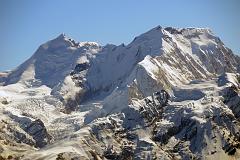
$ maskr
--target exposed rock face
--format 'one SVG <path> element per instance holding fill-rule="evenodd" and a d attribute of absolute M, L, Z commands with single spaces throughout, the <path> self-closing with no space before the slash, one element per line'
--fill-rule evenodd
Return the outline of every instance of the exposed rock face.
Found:
<path fill-rule="evenodd" d="M 223 90 L 223 95 L 224 101 L 223 101 L 226 105 L 230 106 L 229 107 L 237 118 L 239 118 L 240 116 L 240 98 L 239 93 L 238 89 L 239 90 L 236 86 L 232 85 L 233 86 L 228 87 Z"/>
<path fill-rule="evenodd" d="M 32 136 L 35 141 L 36 145 L 36 147 L 40 147 L 40 148 L 45 146 L 46 145 L 50 142 L 51 136 L 48 134 L 43 122 L 39 119 L 36 120 L 31 123 L 24 129 L 28 134 Z"/>
<path fill-rule="evenodd" d="M 1 104 L 7 105 L 8 103 L 7 99 L 3 97 L 0 97 L 0 103 L 3 103 Z"/>
<path fill-rule="evenodd" d="M 2 160 L 13 159 L 17 159 L 15 160 L 21 159 L 26 152 L 33 152 L 35 148 L 31 147 L 34 145 L 34 141 L 19 128 L 15 125 L 14 125 L 9 121 L 6 119 L 0 121 L 0 159 Z M 5 116 L 1 115 L 3 119 L 3 117 Z"/>
<path fill-rule="evenodd" d="M 59 153 L 57 156 L 56 160 L 87 160 L 87 159 L 76 153 L 72 152 L 62 152 L 64 153 Z M 97 158 L 96 160 L 98 160 Z"/>

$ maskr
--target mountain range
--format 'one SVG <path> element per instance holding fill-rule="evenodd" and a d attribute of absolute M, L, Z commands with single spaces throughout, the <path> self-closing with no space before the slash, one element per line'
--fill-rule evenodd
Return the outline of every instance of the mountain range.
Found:
<path fill-rule="evenodd" d="M 109 44 L 102 46 L 95 42 L 78 42 L 63 34 L 54 39 L 42 44 L 30 58 L 14 70 L 0 73 L 0 159 L 59 159 L 178 159 L 240 159 L 240 136 L 239 132 L 240 102 L 240 57 L 235 54 L 208 28 L 178 28 L 158 26 L 134 38 L 131 43 L 118 45 Z"/>

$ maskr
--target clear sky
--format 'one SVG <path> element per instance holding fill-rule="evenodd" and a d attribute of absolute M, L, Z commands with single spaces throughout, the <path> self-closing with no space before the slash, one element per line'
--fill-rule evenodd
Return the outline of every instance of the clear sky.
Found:
<path fill-rule="evenodd" d="M 117 0 L 27 0 L 0 0 L 0 71 L 13 69 L 23 62 L 32 55 L 41 44 L 56 37 L 61 33 L 64 33 L 70 37 L 78 41 L 95 41 L 103 45 L 107 43 L 112 43 L 117 45 L 123 43 L 127 44 L 132 41 L 134 37 L 149 30 L 157 25 L 179 27 L 207 27 L 211 28 L 213 32 L 221 38 L 224 43 L 236 53 L 240 54 L 240 0 Z"/>

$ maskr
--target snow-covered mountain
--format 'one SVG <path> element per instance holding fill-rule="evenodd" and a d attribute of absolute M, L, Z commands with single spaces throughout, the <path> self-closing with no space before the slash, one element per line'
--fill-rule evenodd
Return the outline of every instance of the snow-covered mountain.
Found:
<path fill-rule="evenodd" d="M 216 159 L 221 156 L 227 159 L 230 155 L 235 158 L 239 157 L 239 125 L 238 120 L 239 114 L 239 86 L 240 58 L 232 53 L 210 29 L 200 28 L 174 28 L 170 27 L 164 28 L 158 26 L 137 37 L 129 45 L 122 44 L 118 46 L 110 44 L 102 46 L 94 42 L 77 42 L 63 34 L 52 40 L 41 45 L 29 59 L 13 71 L 0 73 L 0 108 L 2 131 L 0 135 L 1 142 L 0 153 L 1 157 L 14 156 L 22 156 L 26 159 L 36 159 L 40 158 L 47 159 L 70 159 L 76 157 L 80 159 L 153 159 L 157 158 L 170 159 Z M 164 88 L 170 96 L 170 102 L 164 107 L 160 104 L 156 104 L 156 100 L 153 95 Z"/>

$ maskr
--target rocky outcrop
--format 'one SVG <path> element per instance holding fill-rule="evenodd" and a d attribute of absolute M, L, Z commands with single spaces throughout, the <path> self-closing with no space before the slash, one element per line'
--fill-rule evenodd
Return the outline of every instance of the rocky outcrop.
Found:
<path fill-rule="evenodd" d="M 32 137 L 35 141 L 35 146 L 37 147 L 41 147 L 39 148 L 43 147 L 50 142 L 51 138 L 51 137 L 47 132 L 46 127 L 45 127 L 43 122 L 39 119 L 36 120 L 31 123 L 24 129 L 28 134 L 32 136 Z"/>
<path fill-rule="evenodd" d="M 238 118 L 240 117 L 240 94 L 239 89 L 234 85 L 229 86 L 231 87 L 224 88 L 222 92 L 223 98 L 223 103 L 227 105 L 232 111 L 237 119 Z"/>
<path fill-rule="evenodd" d="M 89 63 L 86 62 L 77 64 L 76 65 L 73 71 L 72 70 L 70 74 L 72 79 L 77 87 L 81 87 L 82 88 L 84 87 L 84 83 L 85 81 L 83 76 L 81 76 L 81 72 L 86 71 L 89 67 Z M 84 74 L 83 72 L 82 74 Z"/>
<path fill-rule="evenodd" d="M 0 103 L 4 104 L 2 105 L 7 105 L 9 103 L 6 98 L 2 97 L 0 97 Z"/>
<path fill-rule="evenodd" d="M 87 159 L 77 153 L 73 152 L 62 152 L 64 153 L 59 153 L 57 156 L 56 160 L 87 160 Z"/>
<path fill-rule="evenodd" d="M 168 93 L 164 90 L 161 90 L 161 91 L 153 93 L 151 97 L 147 97 L 143 99 L 143 105 L 139 108 L 139 112 L 149 123 L 153 123 L 153 121 L 155 121 L 160 118 L 163 111 L 163 109 L 168 103 L 169 98 L 170 98 Z"/>
<path fill-rule="evenodd" d="M 19 143 L 21 143 L 21 142 L 29 145 L 34 146 L 38 148 L 41 148 L 50 143 L 50 141 L 52 138 L 48 133 L 46 128 L 43 122 L 39 119 L 37 119 L 33 121 L 27 118 L 23 117 L 18 117 L 14 115 L 11 115 L 11 118 L 18 123 L 19 130 L 13 127 L 8 125 L 8 128 L 7 128 L 14 136 L 15 141 Z"/>
<path fill-rule="evenodd" d="M 191 140 L 192 137 L 196 135 L 197 131 L 196 122 L 193 120 L 189 118 L 182 118 L 180 121 L 180 125 L 178 126 L 172 126 L 168 124 L 164 124 L 164 127 L 161 123 L 155 123 L 154 126 L 155 124 L 153 131 L 153 139 L 154 141 L 158 141 L 161 143 L 166 144 L 171 137 L 176 135 L 182 131 L 183 129 L 187 129 L 186 130 L 185 134 L 181 137 L 185 140 Z"/>

